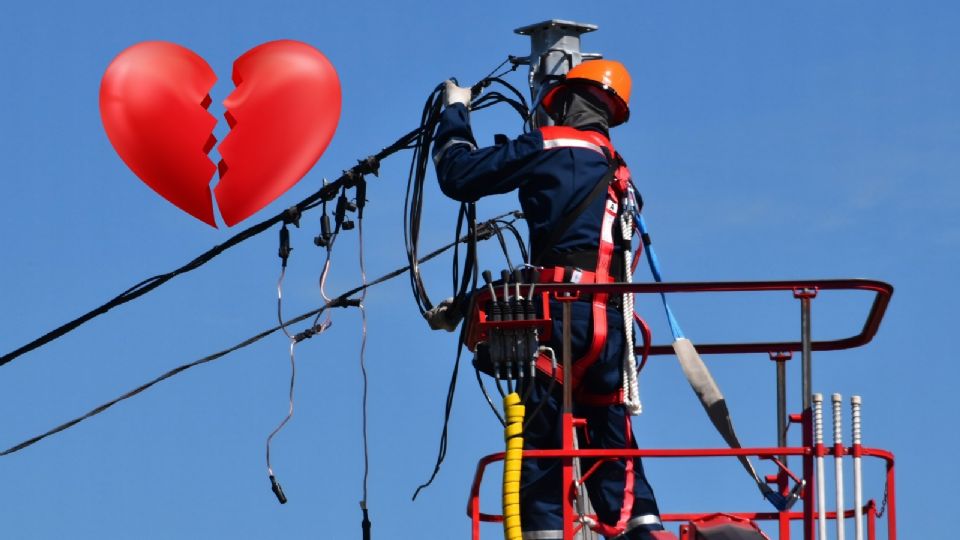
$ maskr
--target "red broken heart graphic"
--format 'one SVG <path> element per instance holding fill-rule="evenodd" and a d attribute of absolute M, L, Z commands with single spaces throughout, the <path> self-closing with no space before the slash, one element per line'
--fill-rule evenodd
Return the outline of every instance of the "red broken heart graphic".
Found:
<path fill-rule="evenodd" d="M 234 62 L 233 79 L 236 88 L 224 102 L 231 131 L 220 146 L 220 180 L 214 190 L 221 215 L 228 226 L 234 225 L 266 206 L 300 180 L 318 160 L 331 140 L 340 116 L 341 94 L 337 73 L 323 54 L 302 42 L 283 40 L 262 44 L 245 53 Z M 217 78 L 205 60 L 191 51 L 171 42 L 142 42 L 123 51 L 107 68 L 100 89 L 100 113 L 107 135 L 120 157 L 143 182 L 176 206 L 216 228 L 209 184 L 216 167 L 206 154 L 217 144 L 211 132 L 217 120 L 205 110 L 210 104 L 209 92 Z"/>

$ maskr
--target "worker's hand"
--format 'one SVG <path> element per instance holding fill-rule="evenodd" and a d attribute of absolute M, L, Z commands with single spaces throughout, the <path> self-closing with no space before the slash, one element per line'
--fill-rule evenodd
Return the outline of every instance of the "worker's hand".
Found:
<path fill-rule="evenodd" d="M 451 297 L 446 299 L 423 315 L 432 330 L 445 330 L 452 333 L 457 327 L 463 317 L 459 310 L 454 307 L 454 299 Z"/>
<path fill-rule="evenodd" d="M 469 108 L 469 105 L 472 98 L 472 92 L 469 87 L 465 88 L 459 86 L 451 80 L 445 81 L 444 94 L 444 104 L 446 108 L 456 103 L 460 103 Z"/>

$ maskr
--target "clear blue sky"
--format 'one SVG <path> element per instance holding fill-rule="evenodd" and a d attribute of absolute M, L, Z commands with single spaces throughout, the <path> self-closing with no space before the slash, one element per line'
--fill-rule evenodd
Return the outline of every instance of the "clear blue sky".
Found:
<path fill-rule="evenodd" d="M 174 268 L 233 233 L 213 230 L 161 200 L 124 166 L 105 137 L 96 107 L 100 77 L 115 54 L 138 41 L 160 39 L 180 43 L 204 57 L 219 74 L 210 111 L 221 116 L 233 59 L 253 46 L 279 37 L 306 41 L 326 53 L 340 73 L 344 96 L 342 121 L 330 148 L 303 181 L 252 220 L 271 216 L 415 126 L 428 91 L 448 76 L 475 81 L 510 54 L 527 54 L 529 43 L 512 29 L 552 17 L 596 23 L 601 30 L 584 38 L 584 49 L 622 60 L 634 72 L 633 118 L 614 135 L 644 193 L 647 217 L 669 281 L 865 277 L 890 281 L 898 290 L 877 339 L 862 350 L 814 355 L 815 390 L 863 395 L 865 442 L 897 453 L 901 535 L 920 539 L 938 530 L 930 508 L 960 479 L 956 458 L 938 450 L 957 445 L 953 349 L 957 266 L 960 261 L 960 8 L 949 2 L 801 2 L 602 2 L 518 2 L 357 2 L 6 2 L 0 5 L 0 242 L 0 351 L 10 350 L 152 275 Z M 270 493 L 263 461 L 264 438 L 285 413 L 288 370 L 285 339 L 278 336 L 175 378 L 55 438 L 0 460 L 0 537 L 15 538 L 359 538 L 361 472 L 359 314 L 341 310 L 330 332 L 298 348 L 297 416 L 275 440 L 273 463 L 291 501 L 281 508 Z M 231 345 L 275 321 L 276 234 L 273 230 L 52 344 L 0 368 L 0 445 L 5 449 L 180 363 Z M 478 393 L 471 370 L 462 370 L 445 467 L 434 486 L 412 504 L 409 495 L 432 469 L 456 337 L 429 331 L 418 314 L 404 277 L 372 290 L 368 296 L 371 454 L 370 503 L 376 538 L 466 538 L 470 526 L 463 510 L 476 459 L 501 448 L 500 428 Z M 675 299 L 677 314 L 692 340 L 792 338 L 799 332 L 796 303 L 786 295 L 763 300 L 712 297 Z M 673 360 L 660 357 L 641 376 L 646 412 L 634 423 L 641 446 L 721 446 Z M 699 465 L 649 461 L 647 468 L 665 511 L 765 509 L 736 464 L 715 460 Z M 747 445 L 774 444 L 773 367 L 765 356 L 710 359 Z M 381 178 L 371 181 L 366 225 L 368 274 L 375 277 L 404 263 L 400 221 L 408 154 L 385 161 Z M 312 246 L 318 215 L 308 214 L 294 236 L 284 311 L 292 315 L 316 307 L 322 252 Z M 867 305 L 863 297 L 826 296 L 814 302 L 814 336 L 836 337 L 854 332 Z M 431 183 L 423 244 L 434 247 L 451 239 L 456 210 Z M 355 231 L 339 239 L 328 290 L 343 291 L 359 282 Z M 480 141 L 521 129 L 512 113 L 502 109 L 474 115 Z M 433 296 L 448 295 L 449 258 L 424 270 Z M 517 207 L 512 195 L 482 202 L 482 217 Z M 644 303 L 659 343 L 669 336 L 656 303 Z M 868 467 L 867 497 L 883 496 L 878 466 Z M 486 494 L 490 511 L 498 504 L 494 481 Z"/>

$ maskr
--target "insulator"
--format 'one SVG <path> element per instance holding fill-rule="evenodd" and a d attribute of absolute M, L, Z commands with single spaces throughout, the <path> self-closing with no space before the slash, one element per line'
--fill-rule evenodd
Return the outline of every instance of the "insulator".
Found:
<path fill-rule="evenodd" d="M 832 396 L 833 411 L 834 443 L 837 444 L 842 444 L 842 396 L 838 393 L 834 393 Z"/>
<path fill-rule="evenodd" d="M 852 443 L 858 445 L 862 443 L 861 432 L 861 397 L 857 395 L 851 397 L 852 427 Z"/>
<path fill-rule="evenodd" d="M 822 394 L 817 393 L 812 396 L 812 398 L 814 409 L 814 419 L 815 441 L 816 444 L 823 444 L 823 412 L 822 408 L 823 396 Z"/>

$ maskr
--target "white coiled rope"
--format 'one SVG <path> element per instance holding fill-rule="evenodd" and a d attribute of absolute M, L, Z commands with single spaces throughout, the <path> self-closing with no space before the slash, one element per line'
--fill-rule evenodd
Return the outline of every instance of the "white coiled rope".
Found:
<path fill-rule="evenodd" d="M 622 306 L 624 325 L 625 344 L 623 358 L 622 381 L 624 405 L 631 415 L 639 415 L 642 411 L 642 405 L 640 400 L 637 367 L 634 352 L 634 327 L 633 323 L 634 305 L 634 297 L 632 293 L 622 294 Z M 634 225 L 633 220 L 633 212 L 635 204 L 631 190 L 629 190 L 623 201 L 620 221 L 622 237 L 627 247 L 623 252 L 624 266 L 624 279 L 626 283 L 632 283 L 633 252 L 630 247 Z"/>

